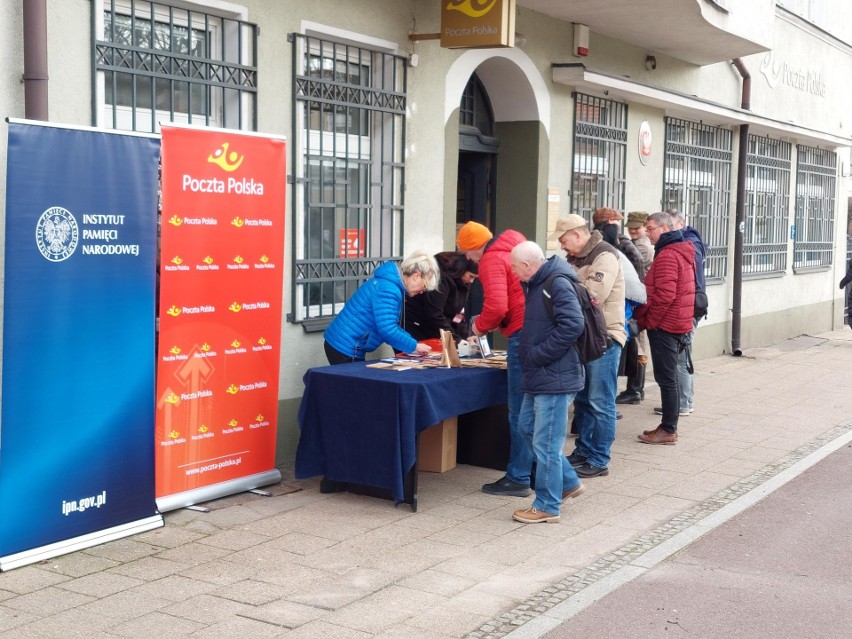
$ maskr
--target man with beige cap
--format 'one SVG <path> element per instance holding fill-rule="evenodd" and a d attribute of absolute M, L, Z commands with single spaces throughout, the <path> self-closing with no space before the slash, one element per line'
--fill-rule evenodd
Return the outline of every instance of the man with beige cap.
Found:
<path fill-rule="evenodd" d="M 514 247 L 527 240 L 519 231 L 507 230 L 495 238 L 488 228 L 476 221 L 469 221 L 459 229 L 457 240 L 458 249 L 464 252 L 467 258 L 478 263 L 479 277 L 484 296 L 483 309 L 471 324 L 471 332 L 478 337 L 498 329 L 507 339 L 508 406 L 510 438 L 510 452 L 505 476 L 495 482 L 483 485 L 482 489 L 486 494 L 526 497 L 531 493 L 530 478 L 533 462 L 533 452 L 526 439 L 520 432 L 518 418 L 523 397 L 520 388 L 521 367 L 519 353 L 525 306 L 524 294 L 518 277 L 511 268 L 511 252 Z"/>
<path fill-rule="evenodd" d="M 627 382 L 625 390 L 616 397 L 616 404 L 640 404 L 645 395 L 644 390 L 645 376 L 650 350 L 646 331 L 642 331 L 636 338 L 636 349 L 627 349 L 625 368 L 627 372 Z M 641 211 L 635 211 L 628 214 L 626 228 L 632 242 L 641 256 L 646 274 L 653 262 L 654 248 L 647 236 L 645 226 L 649 213 Z"/>
<path fill-rule="evenodd" d="M 601 306 L 606 320 L 608 336 L 606 352 L 601 357 L 585 364 L 585 387 L 576 394 L 574 402 L 574 419 L 578 432 L 575 449 L 568 459 L 581 478 L 588 478 L 607 475 L 616 428 L 616 405 L 617 377 L 621 351 L 626 342 L 625 321 L 625 282 L 618 250 L 604 240 L 599 230 L 590 231 L 587 221 L 579 215 L 571 214 L 556 221 L 555 231 L 548 236 L 548 240 L 557 240 L 566 252 L 568 261 L 576 269 L 578 277 Z"/>

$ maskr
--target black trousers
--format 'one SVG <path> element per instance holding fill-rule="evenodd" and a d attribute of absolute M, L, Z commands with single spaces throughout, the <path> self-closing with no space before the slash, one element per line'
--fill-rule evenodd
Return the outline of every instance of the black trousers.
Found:
<path fill-rule="evenodd" d="M 671 434 L 677 431 L 679 411 L 679 386 L 677 370 L 678 356 L 682 346 L 682 335 L 674 334 L 658 329 L 648 331 L 653 367 L 654 377 L 659 387 L 662 401 L 662 409 L 663 413 L 660 427 Z"/>
<path fill-rule="evenodd" d="M 328 342 L 324 341 L 324 350 L 328 361 L 330 365 L 342 364 L 360 361 L 364 361 L 364 358 L 356 358 L 350 357 L 341 353 L 332 347 Z"/>

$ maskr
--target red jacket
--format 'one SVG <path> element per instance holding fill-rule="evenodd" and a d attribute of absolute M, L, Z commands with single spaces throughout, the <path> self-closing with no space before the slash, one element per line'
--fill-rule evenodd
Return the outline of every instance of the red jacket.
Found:
<path fill-rule="evenodd" d="M 647 294 L 647 303 L 637 308 L 634 315 L 641 329 L 659 329 L 674 334 L 685 334 L 693 330 L 695 283 L 694 265 L 695 261 L 695 250 L 691 242 L 684 240 L 680 231 L 673 231 L 662 235 L 658 241 L 654 261 L 644 280 Z"/>
<path fill-rule="evenodd" d="M 498 236 L 486 249 L 478 265 L 479 277 L 482 286 L 484 297 L 483 309 L 475 323 L 477 330 L 484 333 L 499 329 L 507 338 L 523 327 L 525 303 L 523 291 L 518 278 L 511 268 L 510 253 L 513 248 L 526 240 L 522 234 L 514 230 L 507 230 Z"/>

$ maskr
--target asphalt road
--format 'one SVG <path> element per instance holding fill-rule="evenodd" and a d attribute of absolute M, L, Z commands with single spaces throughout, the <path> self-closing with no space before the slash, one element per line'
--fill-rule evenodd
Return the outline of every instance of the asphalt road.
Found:
<path fill-rule="evenodd" d="M 686 637 L 705 639 L 759 638 L 786 639 L 852 638 L 852 452 L 852 445 L 846 445 L 762 500 L 634 580 L 595 603 L 544 636 L 548 639 L 607 638 L 653 639 Z"/>

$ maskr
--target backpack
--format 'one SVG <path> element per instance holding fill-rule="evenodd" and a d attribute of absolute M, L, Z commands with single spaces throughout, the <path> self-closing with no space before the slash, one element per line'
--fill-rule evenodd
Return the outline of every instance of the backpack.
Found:
<path fill-rule="evenodd" d="M 693 316 L 696 321 L 707 317 L 709 303 L 707 295 L 699 286 L 697 280 L 697 272 L 694 262 L 693 265 L 694 276 L 696 277 L 694 303 Z"/>
<path fill-rule="evenodd" d="M 581 362 L 585 364 L 600 358 L 606 350 L 608 339 L 606 321 L 601 307 L 591 295 L 585 286 L 563 274 L 556 273 L 549 276 L 543 284 L 544 301 L 547 312 L 553 319 L 553 304 L 550 291 L 553 281 L 558 277 L 562 277 L 569 281 L 576 294 L 582 311 L 584 322 L 584 331 L 575 344 Z"/>

